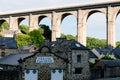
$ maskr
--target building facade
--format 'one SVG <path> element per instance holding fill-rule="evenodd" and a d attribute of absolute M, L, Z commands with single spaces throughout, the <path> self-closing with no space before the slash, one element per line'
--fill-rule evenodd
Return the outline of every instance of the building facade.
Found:
<path fill-rule="evenodd" d="M 45 42 L 41 47 L 32 53 L 30 54 L 13 54 L 3 57 L 5 58 L 0 59 L 0 66 L 2 69 L 0 70 L 0 74 L 1 72 L 3 78 L 2 80 L 4 80 L 4 79 L 9 80 L 9 79 L 6 79 L 6 74 L 2 74 L 2 72 L 7 71 L 12 71 L 13 69 L 14 73 L 15 71 L 19 72 L 17 74 L 16 72 L 17 76 L 14 76 L 16 78 L 11 78 L 9 75 L 8 73 L 7 77 L 8 77 L 12 79 L 12 80 L 16 80 L 17 77 L 18 79 L 23 80 L 21 79 L 26 80 L 90 80 L 90 72 L 88 58 L 89 60 L 89 52 L 88 48 L 87 48 L 76 41 L 72 40 L 68 40 L 59 38 L 57 41 L 50 42 L 46 41 Z M 15 73 L 12 76 L 11 74 L 12 77 Z"/>
<path fill-rule="evenodd" d="M 14 37 L 1 37 L 0 40 L 0 58 L 4 57 L 11 54 L 18 53 L 19 52 L 18 49 L 17 43 Z"/>
<path fill-rule="evenodd" d="M 22 66 L 24 74 L 23 75 L 25 79 L 26 80 L 33 78 L 32 76 L 36 77 L 38 80 L 90 80 L 90 75 L 88 59 L 88 49 L 79 43 L 75 41 L 71 40 L 59 39 L 56 40 L 58 41 L 50 42 L 46 42 L 39 50 L 39 51 L 32 55 L 22 60 Z M 34 73 L 35 71 L 36 75 Z"/>

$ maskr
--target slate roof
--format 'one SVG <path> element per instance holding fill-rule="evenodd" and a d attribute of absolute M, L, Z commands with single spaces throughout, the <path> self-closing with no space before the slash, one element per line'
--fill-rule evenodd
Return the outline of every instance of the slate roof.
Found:
<path fill-rule="evenodd" d="M 114 56 L 118 59 L 120 59 L 120 48 L 116 48 L 112 50 L 111 53 L 115 55 Z"/>
<path fill-rule="evenodd" d="M 89 51 L 89 58 L 97 58 L 97 56 L 91 51 Z"/>
<path fill-rule="evenodd" d="M 20 50 L 27 50 L 31 49 L 34 45 L 29 45 L 27 46 L 22 46 L 21 45 Z"/>
<path fill-rule="evenodd" d="M 120 60 L 101 60 L 104 64 L 106 67 L 120 67 Z"/>
<path fill-rule="evenodd" d="M 107 53 L 112 54 L 110 53 L 111 51 L 111 50 L 107 48 L 95 48 L 91 50 L 92 52 L 96 57 L 94 58 L 98 57 L 96 58 L 101 58 L 101 55 Z"/>
<path fill-rule="evenodd" d="M 101 55 L 103 53 L 110 53 L 110 50 L 106 48 L 93 48 Z M 94 52 L 93 51 L 93 53 L 94 53 Z"/>
<path fill-rule="evenodd" d="M 66 60 L 68 59 L 68 53 L 71 53 L 72 50 L 89 50 L 89 49 L 78 42 L 74 40 L 68 40 L 59 38 L 59 39 L 56 40 L 58 41 L 48 42 L 47 41 L 47 45 L 45 42 L 41 48 L 44 46 L 48 46 L 48 48 L 50 48 L 52 54 L 53 54 L 58 57 L 63 59 Z M 37 51 L 35 53 L 29 54 L 12 54 L 5 57 L 1 59 L 0 60 L 0 64 L 3 65 L 11 65 L 15 66 L 19 65 L 18 60 L 21 58 L 23 60 L 35 55 L 36 53 L 37 52 L 39 52 Z"/>
<path fill-rule="evenodd" d="M 63 38 L 57 38 L 57 40 L 52 42 L 50 42 L 49 47 L 51 47 L 51 48 L 53 52 L 58 49 L 64 52 L 67 50 L 68 51 L 70 51 L 74 49 L 74 50 L 78 49 L 79 50 L 87 50 L 89 49 L 78 42 L 74 40 L 67 40 Z"/>
<path fill-rule="evenodd" d="M 3 57 L 5 58 L 0 59 L 0 65 L 6 65 L 15 66 L 19 65 L 18 61 L 21 57 L 22 61 L 23 59 L 32 55 L 34 54 L 10 54 L 10 55 Z"/>
<path fill-rule="evenodd" d="M 57 38 L 57 40 L 52 42 L 46 42 L 42 45 L 45 46 L 45 45 L 48 46 L 50 48 L 51 52 L 55 54 L 55 55 L 65 59 L 69 58 L 68 57 L 68 53 L 69 53 L 73 50 L 89 50 L 89 49 L 78 42 L 74 40 L 67 40 L 64 38 Z"/>
<path fill-rule="evenodd" d="M 17 45 L 16 40 L 14 38 L 8 37 L 1 37 L 0 40 L 0 48 L 3 44 L 7 47 L 5 48 L 12 49 L 17 49 L 18 48 Z"/>

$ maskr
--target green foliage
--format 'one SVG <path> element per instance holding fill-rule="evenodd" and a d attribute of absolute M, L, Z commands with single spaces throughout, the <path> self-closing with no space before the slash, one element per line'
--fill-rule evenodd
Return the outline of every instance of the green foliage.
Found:
<path fill-rule="evenodd" d="M 7 21 L 5 21 L 1 24 L 3 25 L 0 25 L 0 31 L 1 33 L 2 29 L 4 29 L 8 30 L 9 29 L 9 25 Z"/>
<path fill-rule="evenodd" d="M 120 41 L 119 41 L 117 42 L 116 43 L 116 48 L 120 48 Z"/>
<path fill-rule="evenodd" d="M 0 26 L 0 31 L 1 33 L 2 29 Z"/>
<path fill-rule="evenodd" d="M 9 29 L 9 25 L 8 22 L 4 21 L 6 22 L 3 22 L 2 26 L 3 28 L 8 30 Z"/>
<path fill-rule="evenodd" d="M 36 30 L 36 29 L 32 31 L 29 33 L 32 43 L 37 46 L 41 46 L 41 44 L 43 44 L 45 37 L 43 35 L 43 29 L 39 28 L 41 29 Z"/>
<path fill-rule="evenodd" d="M 64 35 L 62 32 L 61 37 L 62 38 L 66 38 L 68 40 L 77 40 L 77 37 L 72 35 Z"/>
<path fill-rule="evenodd" d="M 90 49 L 94 49 L 92 48 L 98 47 L 105 48 L 106 46 L 106 40 L 102 39 L 98 39 L 89 37 L 87 37 L 87 47 Z"/>
<path fill-rule="evenodd" d="M 114 60 L 114 58 L 113 58 L 107 53 L 103 55 L 105 56 L 100 59 L 103 59 L 110 60 Z"/>
<path fill-rule="evenodd" d="M 43 24 L 39 26 L 44 30 L 43 36 L 48 40 L 51 40 L 51 31 L 49 27 L 49 26 Z"/>
<path fill-rule="evenodd" d="M 20 31 L 24 34 L 28 34 L 29 32 L 29 26 L 25 25 L 19 25 L 19 27 Z"/>
<path fill-rule="evenodd" d="M 1 37 L 3 37 L 1 33 L 0 36 Z"/>
<path fill-rule="evenodd" d="M 16 37 L 16 39 L 18 47 L 27 45 L 31 43 L 31 40 L 29 35 L 23 34 L 17 34 Z"/>
<path fill-rule="evenodd" d="M 87 37 L 87 47 L 90 49 L 94 49 L 92 48 L 98 47 L 105 48 L 106 46 L 106 40 L 102 39 L 98 39 L 89 37 Z M 71 39 L 76 40 L 77 40 L 77 37 L 72 35 L 67 35 L 61 34 L 61 38 L 66 38 L 68 40 L 73 40 Z"/>

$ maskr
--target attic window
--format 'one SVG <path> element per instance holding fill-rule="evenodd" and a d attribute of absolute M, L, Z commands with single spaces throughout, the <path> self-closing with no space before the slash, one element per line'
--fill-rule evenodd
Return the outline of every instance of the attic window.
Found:
<path fill-rule="evenodd" d="M 50 52 L 49 49 L 50 48 L 44 47 L 41 49 L 42 54 L 43 53 L 49 53 Z"/>
<path fill-rule="evenodd" d="M 55 44 L 50 45 L 53 46 L 55 46 Z"/>
<path fill-rule="evenodd" d="M 77 47 L 81 47 L 80 44 L 77 43 L 75 44 Z"/>

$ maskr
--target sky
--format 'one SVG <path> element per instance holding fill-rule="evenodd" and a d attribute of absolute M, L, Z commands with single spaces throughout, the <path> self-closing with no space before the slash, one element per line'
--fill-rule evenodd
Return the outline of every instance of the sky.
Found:
<path fill-rule="evenodd" d="M 112 1 L 120 1 L 120 0 L 0 0 L 0 13 L 14 12 L 19 11 L 36 10 L 36 9 L 40 10 L 38 9 L 54 8 L 66 6 L 70 6 L 81 5 L 85 4 L 96 3 Z M 92 15 L 91 15 L 88 20 L 87 23 L 87 36 L 93 37 L 97 38 L 106 39 L 106 20 L 105 15 L 104 15 L 100 13 L 96 13 Z M 76 35 L 77 29 L 77 24 L 76 17 L 72 16 L 68 16 L 64 19 L 63 20 L 61 24 L 61 32 L 65 34 L 69 34 Z M 120 27 L 119 29 L 120 25 L 120 16 L 119 14 L 116 20 L 116 39 L 117 41 L 120 40 L 120 34 L 119 36 L 120 32 L 119 34 Z M 46 24 L 50 26 L 51 26 L 51 20 L 47 18 L 43 19 L 40 23 L 42 24 Z M 75 23 L 72 23 L 73 22 Z"/>

